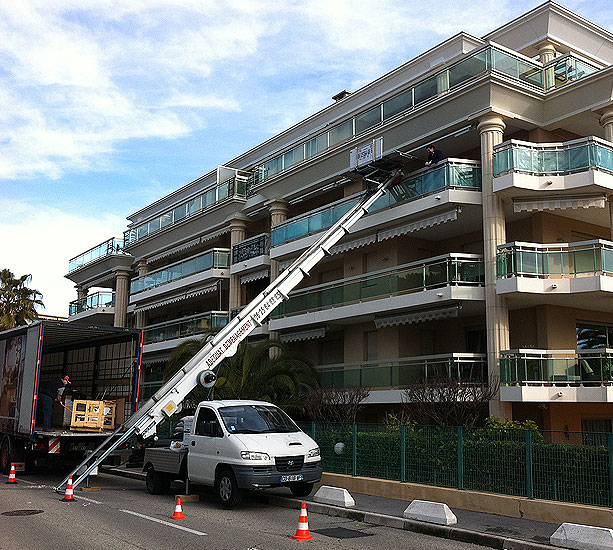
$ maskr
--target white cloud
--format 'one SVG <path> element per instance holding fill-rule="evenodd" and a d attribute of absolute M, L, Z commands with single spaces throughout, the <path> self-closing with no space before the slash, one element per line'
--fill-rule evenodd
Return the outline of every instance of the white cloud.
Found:
<path fill-rule="evenodd" d="M 52 315 L 67 315 L 69 302 L 77 298 L 73 283 L 63 277 L 68 271 L 68 259 L 81 253 L 115 235 L 116 228 L 124 225 L 125 221 L 117 215 L 100 215 L 93 218 L 65 212 L 39 204 L 0 198 L 0 257 L 2 261 L 0 268 L 8 268 L 17 276 L 32 274 L 32 280 L 28 287 L 37 289 L 42 293 L 45 307 L 41 312 Z"/>

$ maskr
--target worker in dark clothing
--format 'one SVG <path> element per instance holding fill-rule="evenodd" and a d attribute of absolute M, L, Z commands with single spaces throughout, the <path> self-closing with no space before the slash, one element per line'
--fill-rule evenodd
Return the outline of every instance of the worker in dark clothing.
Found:
<path fill-rule="evenodd" d="M 43 421 L 43 430 L 51 430 L 52 426 L 53 407 L 54 401 L 60 402 L 66 385 L 70 383 L 69 376 L 66 376 L 50 380 L 44 385 L 39 393 L 39 397 Z"/>
<path fill-rule="evenodd" d="M 425 164 L 427 166 L 437 163 L 445 158 L 441 150 L 437 149 L 432 144 L 427 146 L 428 158 Z"/>

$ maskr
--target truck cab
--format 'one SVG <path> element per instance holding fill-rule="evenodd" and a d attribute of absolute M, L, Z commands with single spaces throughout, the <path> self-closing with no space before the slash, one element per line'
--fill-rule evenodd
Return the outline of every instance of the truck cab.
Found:
<path fill-rule="evenodd" d="M 172 462 L 172 472 L 163 472 L 167 479 L 181 477 L 181 471 L 190 482 L 214 487 L 222 506 L 232 508 L 240 502 L 244 490 L 283 486 L 288 486 L 295 496 L 306 496 L 312 491 L 313 484 L 321 480 L 322 474 L 319 448 L 315 441 L 302 431 L 286 413 L 274 405 L 266 402 L 239 400 L 205 401 L 200 403 L 193 418 L 190 432 L 183 435 L 184 459 Z M 149 477 L 150 471 L 159 472 L 161 468 L 170 469 L 171 462 L 161 458 L 165 452 L 176 453 L 174 449 L 147 449 L 145 456 L 145 467 Z"/>

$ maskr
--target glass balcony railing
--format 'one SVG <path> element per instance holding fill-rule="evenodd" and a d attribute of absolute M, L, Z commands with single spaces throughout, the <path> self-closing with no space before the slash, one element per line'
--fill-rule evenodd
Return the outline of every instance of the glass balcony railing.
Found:
<path fill-rule="evenodd" d="M 214 268 L 228 268 L 230 260 L 230 251 L 227 249 L 213 249 L 206 252 L 145 275 L 132 280 L 130 287 L 130 294 L 134 294 L 174 281 Z"/>
<path fill-rule="evenodd" d="M 228 322 L 228 312 L 222 311 L 212 311 L 206 313 L 190 316 L 175 320 L 148 326 L 144 331 L 144 343 L 148 344 L 202 334 L 208 331 L 223 328 Z"/>
<path fill-rule="evenodd" d="M 474 52 L 437 73 L 428 77 L 384 102 L 371 106 L 364 111 L 328 130 L 309 139 L 269 160 L 257 167 L 249 185 L 256 186 L 269 178 L 313 157 L 380 124 L 402 112 L 410 111 L 429 100 L 447 93 L 468 80 L 489 72 L 502 74 L 528 85 L 545 91 L 563 86 L 597 72 L 600 68 L 581 59 L 570 53 L 555 59 L 544 66 L 540 63 L 497 45 L 491 44 Z"/>
<path fill-rule="evenodd" d="M 508 384 L 514 384 L 534 382 L 547 383 L 579 383 L 585 385 L 585 383 L 592 382 L 598 385 L 603 382 L 613 380 L 613 349 L 602 348 L 600 349 L 566 350 L 553 350 L 525 349 L 502 351 L 500 357 L 501 383 Z"/>
<path fill-rule="evenodd" d="M 245 240 L 232 246 L 232 264 L 237 264 L 262 255 L 269 254 L 270 248 L 270 238 L 268 234 L 261 234 Z"/>
<path fill-rule="evenodd" d="M 75 257 L 69 260 L 69 273 L 86 265 L 102 257 L 109 255 L 123 252 L 124 243 L 123 239 L 111 238 L 102 243 Z"/>
<path fill-rule="evenodd" d="M 373 389 L 384 388 L 402 388 L 417 382 L 438 379 L 450 379 L 468 383 L 484 383 L 488 381 L 487 368 L 487 359 L 485 354 L 462 354 L 445 354 L 426 356 L 329 365 L 317 367 L 323 387 L 330 388 L 365 387 Z"/>
<path fill-rule="evenodd" d="M 481 173 L 478 161 L 455 159 L 447 159 L 434 167 L 423 168 L 406 176 L 400 184 L 392 188 L 372 205 L 368 212 L 374 212 L 448 188 L 455 188 L 481 190 Z M 337 221 L 359 201 L 359 197 L 353 196 L 296 218 L 287 221 L 274 227 L 271 232 L 271 246 L 276 246 L 329 228 Z"/>
<path fill-rule="evenodd" d="M 100 291 L 84 297 L 70 302 L 69 307 L 69 316 L 91 309 L 103 307 L 115 307 L 115 292 L 111 291 Z"/>
<path fill-rule="evenodd" d="M 396 295 L 400 295 L 450 285 L 459 285 L 482 286 L 484 281 L 483 259 L 475 255 L 454 253 L 422 260 L 385 270 L 368 273 L 354 277 L 311 287 L 292 292 L 288 300 L 279 305 L 270 316 L 276 318 L 312 311 L 320 310 Z"/>
<path fill-rule="evenodd" d="M 613 242 L 601 240 L 594 240 L 574 243 L 543 244 L 516 242 L 498 246 L 497 261 L 497 274 L 498 278 L 513 277 L 561 278 L 566 277 L 594 276 L 605 274 L 613 274 Z"/>
<path fill-rule="evenodd" d="M 161 215 L 147 222 L 132 227 L 124 232 L 125 245 L 128 246 L 168 226 L 174 225 L 191 216 L 208 209 L 230 198 L 246 198 L 248 178 L 238 176 L 227 181 L 210 188 L 199 195 L 165 212 Z"/>
<path fill-rule="evenodd" d="M 563 175 L 595 169 L 602 170 L 613 173 L 613 145 L 596 137 L 591 136 L 562 143 L 534 143 L 511 140 L 495 147 L 494 158 L 494 177 L 510 172 L 518 172 L 539 175 Z"/>

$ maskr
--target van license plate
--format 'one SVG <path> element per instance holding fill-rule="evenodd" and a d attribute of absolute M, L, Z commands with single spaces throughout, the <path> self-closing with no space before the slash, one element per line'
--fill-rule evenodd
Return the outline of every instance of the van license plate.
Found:
<path fill-rule="evenodd" d="M 302 481 L 304 478 L 303 474 L 300 474 L 296 475 L 284 475 L 280 476 L 280 482 L 287 482 Z"/>

